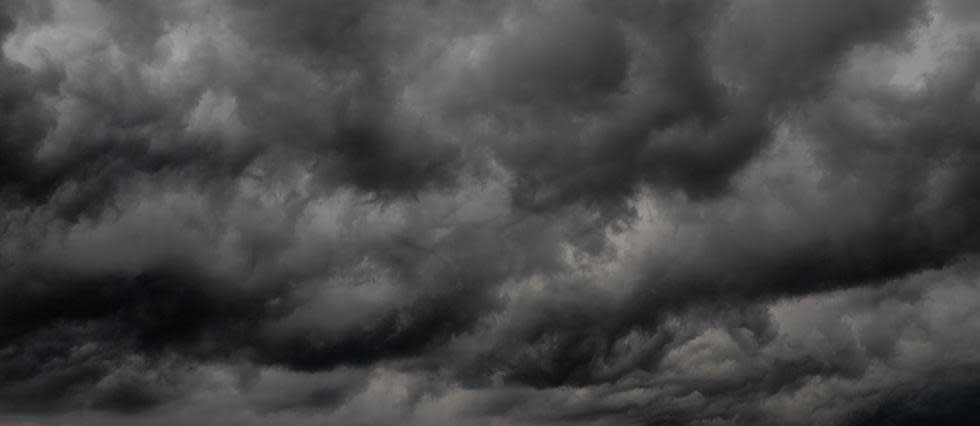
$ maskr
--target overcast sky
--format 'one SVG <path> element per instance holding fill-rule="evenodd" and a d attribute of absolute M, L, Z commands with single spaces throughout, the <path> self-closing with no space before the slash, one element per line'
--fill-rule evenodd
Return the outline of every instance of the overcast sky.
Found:
<path fill-rule="evenodd" d="M 334 0 L 1 0 L 0 22 L 0 425 L 496 425 L 980 425 L 980 3 L 973 0 L 346 1 Z"/>

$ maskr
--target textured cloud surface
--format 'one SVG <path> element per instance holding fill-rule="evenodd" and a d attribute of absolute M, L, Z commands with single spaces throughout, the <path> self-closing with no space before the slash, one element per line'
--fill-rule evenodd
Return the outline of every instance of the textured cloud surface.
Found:
<path fill-rule="evenodd" d="M 390 425 L 759 425 L 849 425 L 980 424 L 980 88 L 980 7 L 966 0 L 539 1 L 149 0 L 4 0 L 0 12 L 0 425 Z"/>

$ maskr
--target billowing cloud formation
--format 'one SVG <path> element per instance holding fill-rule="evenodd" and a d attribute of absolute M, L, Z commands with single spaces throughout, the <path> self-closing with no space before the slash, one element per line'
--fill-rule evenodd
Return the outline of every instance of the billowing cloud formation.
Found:
<path fill-rule="evenodd" d="M 625 424 L 975 424 L 980 382 L 980 172 L 979 9 L 961 0 L 472 2 L 468 1 L 217 1 L 11 0 L 0 8 L 0 424 Z"/>

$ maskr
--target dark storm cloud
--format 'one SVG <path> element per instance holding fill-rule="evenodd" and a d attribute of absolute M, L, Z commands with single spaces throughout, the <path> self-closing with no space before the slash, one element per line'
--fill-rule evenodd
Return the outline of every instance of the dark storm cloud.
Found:
<path fill-rule="evenodd" d="M 975 398 L 977 351 L 978 160 L 977 32 L 970 7 L 959 1 L 558 2 L 218 1 L 85 1 L 5 1 L 0 19 L 0 269 L 0 413 L 11 419 L 96 424 L 231 424 L 874 424 L 949 421 Z"/>

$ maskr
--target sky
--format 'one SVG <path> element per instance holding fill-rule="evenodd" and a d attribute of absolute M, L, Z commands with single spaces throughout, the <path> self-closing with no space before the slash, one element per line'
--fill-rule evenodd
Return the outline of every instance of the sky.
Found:
<path fill-rule="evenodd" d="M 970 0 L 522 0 L 485 2 L 472 0 L 1 0 L 0 22 L 0 426 L 117 425 L 863 425 L 980 425 L 980 119 L 980 3 Z"/>

